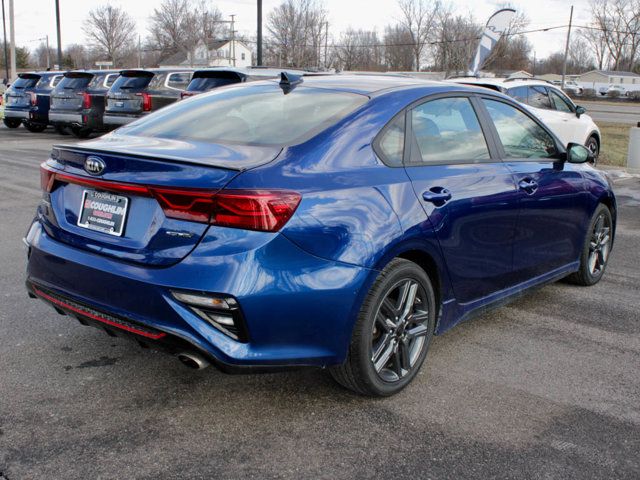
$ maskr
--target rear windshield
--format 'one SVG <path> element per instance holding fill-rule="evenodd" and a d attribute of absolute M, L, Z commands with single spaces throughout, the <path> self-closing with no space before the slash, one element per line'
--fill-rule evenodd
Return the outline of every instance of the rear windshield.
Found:
<path fill-rule="evenodd" d="M 240 82 L 240 78 L 226 78 L 204 77 L 198 77 L 192 79 L 188 86 L 187 91 L 205 91 L 219 87 Z"/>
<path fill-rule="evenodd" d="M 369 97 L 351 93 L 299 86 L 286 95 L 276 84 L 270 84 L 221 90 L 207 95 L 198 96 L 163 109 L 152 115 L 120 130 L 125 134 L 218 143 L 233 143 L 275 145 L 290 145 L 298 143 L 335 123 L 366 102 Z"/>
<path fill-rule="evenodd" d="M 13 88 L 19 89 L 30 88 L 34 87 L 37 83 L 40 77 L 30 78 L 22 78 L 18 77 L 12 85 Z"/>
<path fill-rule="evenodd" d="M 69 77 L 65 76 L 59 83 L 56 88 L 58 90 L 70 90 L 83 89 L 91 82 L 92 76 Z"/>
<path fill-rule="evenodd" d="M 51 88 L 55 87 L 59 81 L 62 77 L 62 75 L 58 75 L 56 76 L 52 75 L 49 75 L 41 77 L 36 86 L 36 88 L 40 89 Z"/>
<path fill-rule="evenodd" d="M 142 76 L 119 76 L 115 81 L 111 87 L 114 90 L 138 90 L 146 88 L 154 76 L 148 75 Z"/>

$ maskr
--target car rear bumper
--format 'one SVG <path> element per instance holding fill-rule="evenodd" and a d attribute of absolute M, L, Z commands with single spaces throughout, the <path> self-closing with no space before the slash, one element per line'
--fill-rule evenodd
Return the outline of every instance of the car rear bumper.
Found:
<path fill-rule="evenodd" d="M 27 110 L 16 110 L 8 108 L 5 108 L 4 115 L 5 118 L 10 118 L 23 119 L 28 120 L 29 118 L 29 111 Z"/>
<path fill-rule="evenodd" d="M 79 113 L 66 113 L 50 111 L 49 114 L 49 122 L 53 124 L 79 125 L 83 124 L 82 123 L 82 115 Z"/>
<path fill-rule="evenodd" d="M 256 249 L 220 256 L 209 256 L 206 237 L 192 254 L 176 265 L 165 268 L 151 268 L 129 264 L 73 248 L 50 237 L 37 220 L 32 226 L 26 239 L 29 253 L 27 282 L 31 292 L 62 310 L 68 310 L 37 292 L 35 288 L 54 298 L 68 299 L 68 304 L 84 306 L 112 318 L 121 319 L 137 328 L 163 334 L 163 339 L 150 339 L 125 329 L 125 333 L 145 342 L 183 344 L 205 354 L 216 364 L 232 368 L 259 367 L 327 366 L 344 361 L 353 325 L 361 300 L 360 294 L 372 277 L 370 270 L 317 258 L 306 253 L 280 234 L 271 234 L 273 239 Z M 248 342 L 236 341 L 196 315 L 189 307 L 175 299 L 170 293 L 174 290 L 227 295 L 235 298 L 240 306 L 248 335 Z M 123 329 L 107 324 L 104 328 L 119 331 Z M 100 324 L 99 320 L 84 317 L 89 323 Z M 84 314 L 70 310 L 71 315 L 82 318 Z"/>
<path fill-rule="evenodd" d="M 105 113 L 103 119 L 103 123 L 106 125 L 119 126 L 128 124 L 141 117 L 143 115 L 125 115 L 111 114 Z"/>

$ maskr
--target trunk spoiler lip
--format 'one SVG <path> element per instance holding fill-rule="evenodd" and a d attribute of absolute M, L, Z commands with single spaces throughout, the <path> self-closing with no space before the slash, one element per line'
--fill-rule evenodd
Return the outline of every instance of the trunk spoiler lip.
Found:
<path fill-rule="evenodd" d="M 138 158 L 148 160 L 159 160 L 182 164 L 190 164 L 195 166 L 215 168 L 231 171 L 242 172 L 270 163 L 279 157 L 284 149 L 283 147 L 277 147 L 277 152 L 275 152 L 272 159 L 262 164 L 256 165 L 234 167 L 226 163 L 217 164 L 213 161 L 209 162 L 205 160 L 201 161 L 197 161 L 192 158 L 180 155 L 153 154 L 133 151 L 126 148 L 121 149 L 116 147 L 106 148 L 93 148 L 88 146 L 68 144 L 54 144 L 52 149 L 57 150 L 62 150 L 80 154 L 125 155 L 132 158 Z"/>

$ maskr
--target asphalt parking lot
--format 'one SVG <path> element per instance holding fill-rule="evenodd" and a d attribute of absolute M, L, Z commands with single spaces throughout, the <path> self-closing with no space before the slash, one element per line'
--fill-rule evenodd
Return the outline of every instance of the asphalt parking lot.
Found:
<path fill-rule="evenodd" d="M 21 241 L 40 197 L 38 167 L 54 143 L 73 140 L 48 132 L 37 134 L 0 128 L 0 475 L 0 480 L 39 479 L 194 479 L 203 478 L 261 479 L 476 478 L 604 479 L 640 479 L 640 178 L 618 178 L 616 188 L 620 209 L 616 243 L 605 279 L 596 287 L 582 288 L 560 283 L 539 289 L 521 300 L 462 325 L 435 339 L 425 365 L 414 383 L 396 397 L 380 400 L 358 397 L 338 387 L 323 371 L 311 370 L 269 375 L 229 376 L 212 369 L 192 372 L 167 355 L 147 351 L 61 316 L 41 302 L 28 299 L 24 287 L 25 252 Z"/>

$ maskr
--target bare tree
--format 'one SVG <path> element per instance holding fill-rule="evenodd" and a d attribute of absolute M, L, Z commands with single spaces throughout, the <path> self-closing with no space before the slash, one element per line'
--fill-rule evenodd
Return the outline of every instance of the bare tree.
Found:
<path fill-rule="evenodd" d="M 637 57 L 640 46 L 640 0 L 591 0 L 591 10 L 594 26 L 602 31 L 607 48 L 611 68 L 615 70 L 624 69 L 632 70 Z"/>
<path fill-rule="evenodd" d="M 392 26 L 387 26 L 385 30 L 384 41 L 384 54 L 385 62 L 388 68 L 393 71 L 408 71 L 412 69 L 414 60 L 413 52 L 411 47 L 413 39 L 410 33 L 402 25 L 396 25 Z"/>
<path fill-rule="evenodd" d="M 580 36 L 579 36 L 572 40 L 569 49 L 569 61 L 568 69 L 569 73 L 582 73 L 589 69 L 593 68 L 594 55 L 591 47 L 587 41 Z"/>
<path fill-rule="evenodd" d="M 379 71 L 384 69 L 384 55 L 381 43 L 376 32 L 372 31 L 349 29 L 342 34 L 338 41 L 338 45 L 334 46 L 335 65 L 344 70 L 354 70 Z"/>
<path fill-rule="evenodd" d="M 131 45 L 136 32 L 136 26 L 135 22 L 123 9 L 110 5 L 105 5 L 92 10 L 89 14 L 83 26 L 83 30 L 88 39 L 100 51 L 116 64 L 121 57 L 129 47 Z"/>
<path fill-rule="evenodd" d="M 327 13 L 322 4 L 316 0 L 284 0 L 280 5 L 276 7 L 268 14 L 267 23 L 267 29 L 271 38 L 268 45 L 269 55 L 280 65 L 296 67 L 320 66 L 320 52 L 326 32 L 327 18 Z"/>
<path fill-rule="evenodd" d="M 436 17 L 441 5 L 439 0 L 398 0 L 398 4 L 402 13 L 400 23 L 410 35 L 411 39 L 415 70 L 420 71 L 421 62 L 425 52 L 425 48 L 433 37 Z"/>
<path fill-rule="evenodd" d="M 150 28 L 151 42 L 158 51 L 164 56 L 180 52 L 185 53 L 193 66 L 195 50 L 200 43 L 207 45 L 210 41 L 220 36 L 226 35 L 228 31 L 226 24 L 222 20 L 222 12 L 208 0 L 163 0 L 159 7 L 154 10 L 151 16 L 151 24 Z"/>
<path fill-rule="evenodd" d="M 451 6 L 443 6 L 438 13 L 435 28 L 437 35 L 437 39 L 432 48 L 435 68 L 444 72 L 446 77 L 452 72 L 459 74 L 468 70 L 470 61 L 473 57 L 480 34 L 480 27 L 476 24 L 471 16 L 465 17 L 454 14 Z"/>
<path fill-rule="evenodd" d="M 603 70 L 605 64 L 608 60 L 608 53 L 606 37 L 604 32 L 596 27 L 584 28 L 580 30 L 579 35 L 589 46 L 592 53 L 593 53 L 598 70 Z"/>

